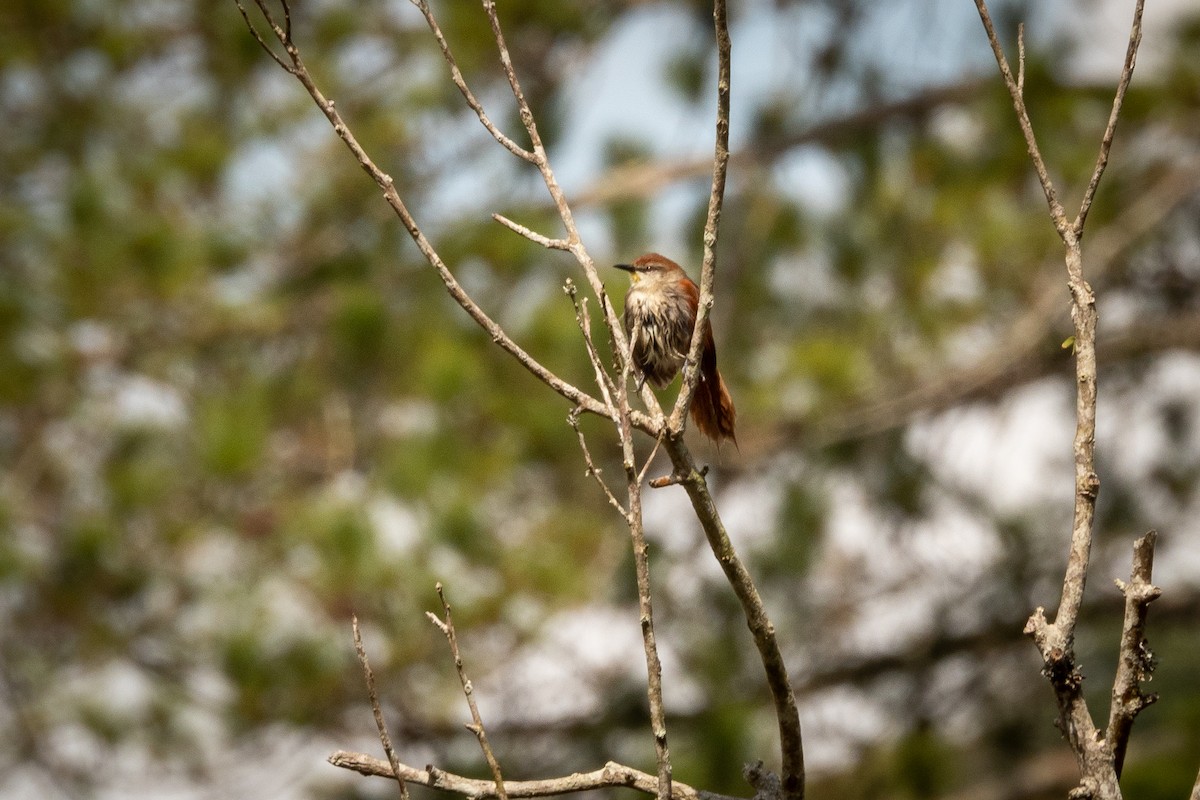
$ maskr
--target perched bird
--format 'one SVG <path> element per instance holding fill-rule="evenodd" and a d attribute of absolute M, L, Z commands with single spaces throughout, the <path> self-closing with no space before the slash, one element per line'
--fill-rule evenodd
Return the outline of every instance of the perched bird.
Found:
<path fill-rule="evenodd" d="M 625 298 L 624 325 L 630 340 L 633 362 L 651 384 L 658 388 L 665 388 L 680 370 L 686 358 L 697 313 L 699 297 L 698 287 L 678 264 L 657 253 L 647 253 L 629 264 L 617 264 L 616 268 L 629 272 L 632 285 Z M 711 326 L 706 320 L 702 333 L 703 339 L 700 362 L 700 376 L 691 406 L 691 415 L 700 431 L 718 444 L 727 437 L 736 445 L 735 428 L 736 411 L 728 390 L 717 368 L 715 347 Z"/>

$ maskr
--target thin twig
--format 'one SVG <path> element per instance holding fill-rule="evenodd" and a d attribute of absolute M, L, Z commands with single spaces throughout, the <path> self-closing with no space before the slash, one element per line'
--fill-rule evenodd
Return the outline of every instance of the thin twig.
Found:
<path fill-rule="evenodd" d="M 660 449 L 665 431 L 655 438 L 655 443 L 650 453 L 646 458 L 644 462 L 641 470 L 638 476 L 638 483 L 640 484 L 644 482 L 647 474 L 651 467 L 655 457 Z"/>
<path fill-rule="evenodd" d="M 563 239 L 554 239 L 535 232 L 528 228 L 498 213 L 492 213 L 492 219 L 520 235 L 548 249 L 569 251 L 570 247 L 569 242 Z"/>
<path fill-rule="evenodd" d="M 404 800 L 409 800 L 409 792 L 405 781 L 401 773 L 398 759 L 393 747 L 391 741 L 378 698 L 374 678 L 361 637 L 357 615 L 352 617 L 353 638 L 356 652 L 362 668 L 372 709 L 377 727 L 380 740 L 399 787 L 400 797 Z"/>
<path fill-rule="evenodd" d="M 627 766 L 610 761 L 601 769 L 554 778 L 528 781 L 505 781 L 504 786 L 508 798 L 536 798 L 601 789 L 625 787 L 651 796 L 656 793 L 658 781 L 655 776 Z M 422 769 L 400 764 L 400 773 L 407 782 L 457 794 L 475 800 L 497 797 L 495 782 L 467 778 L 430 766 Z M 329 762 L 336 767 L 351 770 L 363 775 L 392 778 L 394 773 L 386 762 L 368 755 L 338 750 L 329 757 Z M 674 800 L 742 800 L 734 797 L 699 790 L 677 781 L 672 784 Z"/>
<path fill-rule="evenodd" d="M 1038 146 L 1022 93 L 1023 87 L 1019 87 L 1013 75 L 995 31 L 985 0 L 975 0 L 985 30 L 999 68 L 1010 94 L 1027 147 L 1028 152 L 1046 197 L 1053 223 L 1060 236 L 1065 236 L 1068 229 L 1068 223 Z"/>
<path fill-rule="evenodd" d="M 583 335 L 587 352 L 603 399 L 608 407 L 612 409 L 614 405 L 613 396 L 616 392 L 616 386 L 611 376 L 603 364 L 593 339 L 589 312 L 587 306 L 588 297 L 578 298 L 572 281 L 567 278 L 566 285 L 568 294 L 571 298 L 576 311 L 577 322 Z"/>
<path fill-rule="evenodd" d="M 1120 777 L 1130 734 L 1135 719 L 1139 712 L 1157 700 L 1157 694 L 1143 694 L 1140 684 L 1152 680 L 1155 661 L 1145 638 L 1145 627 L 1149 604 L 1161 596 L 1161 589 L 1151 582 L 1157 532 L 1151 531 L 1135 542 L 1130 579 L 1128 583 L 1117 580 L 1116 584 L 1125 597 L 1125 610 L 1117 670 L 1114 680 L 1106 739 L 1113 749 L 1115 773 Z"/>
<path fill-rule="evenodd" d="M 585 460 L 586 468 L 586 474 L 594 478 L 600 487 L 610 505 L 620 513 L 623 518 L 628 520 L 629 513 L 622 505 L 603 479 L 602 470 L 595 465 L 584 435 L 579 426 L 579 414 L 577 408 L 568 414 L 568 422 L 577 435 L 578 441 Z"/>
<path fill-rule="evenodd" d="M 443 606 L 444 619 L 440 619 L 431 612 L 427 612 L 427 616 L 444 634 L 448 641 L 462 688 L 472 716 L 472 724 L 466 726 L 476 737 L 493 776 L 496 796 L 501 800 L 508 800 L 499 764 L 489 744 L 483 722 L 474 698 L 473 687 L 465 672 L 463 661 L 458 646 L 452 619 L 450 605 L 445 597 L 442 584 L 438 582 L 435 587 Z"/>
<path fill-rule="evenodd" d="M 476 98 L 468 87 L 445 38 L 426 0 L 410 0 L 422 12 L 430 29 L 438 43 L 444 57 L 450 67 L 452 80 L 463 96 L 469 107 L 476 113 L 477 117 L 494 139 L 513 154 L 531 163 L 536 163 L 536 155 L 519 145 L 496 127 L 487 115 L 482 105 Z"/>
<path fill-rule="evenodd" d="M 675 438 L 682 433 L 690 406 L 701 377 L 700 360 L 705 338 L 703 334 L 714 302 L 714 282 L 717 242 L 729 157 L 728 141 L 729 131 L 731 75 L 731 44 L 729 35 L 725 0 L 713 0 L 713 14 L 718 63 L 716 128 L 711 186 L 706 221 L 703 233 L 703 254 L 697 311 L 688 352 L 684 363 L 681 389 L 667 423 L 669 435 Z"/>
<path fill-rule="evenodd" d="M 1107 125 L 1103 135 L 1096 164 L 1073 227 L 1077 238 L 1082 236 L 1084 225 L 1100 180 L 1105 170 L 1116 127 L 1126 92 L 1132 77 L 1136 62 L 1136 57 L 1142 38 L 1142 21 L 1144 0 L 1137 0 L 1124 63 Z"/>

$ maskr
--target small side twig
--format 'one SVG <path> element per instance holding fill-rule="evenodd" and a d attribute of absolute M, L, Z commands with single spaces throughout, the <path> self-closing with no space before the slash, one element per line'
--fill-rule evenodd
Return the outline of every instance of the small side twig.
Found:
<path fill-rule="evenodd" d="M 1140 684 L 1151 680 L 1156 663 L 1145 637 L 1145 627 L 1149 604 L 1161 596 L 1161 589 L 1151 582 L 1157 532 L 1151 531 L 1135 542 L 1129 583 L 1117 580 L 1116 584 L 1125 597 L 1125 612 L 1120 644 L 1118 665 L 1113 685 L 1109 720 L 1106 738 L 1113 750 L 1115 773 L 1120 777 L 1130 733 L 1135 719 L 1139 712 L 1157 700 L 1157 694 L 1143 694 Z"/>
<path fill-rule="evenodd" d="M 380 740 L 399 787 L 401 800 L 409 800 L 409 791 L 400 769 L 398 758 L 394 750 L 378 698 L 373 673 L 361 637 L 357 615 L 352 615 L 352 626 L 354 645 L 363 673 Z"/>
<path fill-rule="evenodd" d="M 1038 146 L 1037 142 L 1023 97 L 1023 85 L 1019 86 L 1012 72 L 996 33 L 985 0 L 975 0 L 978 11 L 999 68 L 1011 98 L 1027 146 L 1027 150 L 1043 189 L 1056 230 L 1063 236 L 1068 229 L 1068 223 Z"/>
<path fill-rule="evenodd" d="M 455 665 L 472 718 L 472 723 L 466 726 L 476 737 L 493 776 L 496 796 L 501 800 L 509 800 L 499 764 L 489 743 L 481 716 L 474 698 L 473 687 L 465 672 L 463 661 L 459 650 L 451 613 L 451 607 L 445 597 L 442 584 L 438 582 L 435 587 L 443 606 L 444 619 L 440 619 L 431 612 L 426 612 L 428 618 L 446 635 Z"/>
<path fill-rule="evenodd" d="M 563 239 L 554 239 L 538 233 L 498 213 L 492 213 L 492 219 L 516 233 L 545 248 L 566 251 L 570 251 L 570 243 Z"/>
<path fill-rule="evenodd" d="M 594 478 L 600 487 L 610 505 L 621 514 L 622 518 L 628 520 L 629 514 L 603 479 L 602 470 L 595 465 L 584 435 L 579 426 L 579 409 L 573 409 L 568 415 L 568 422 L 576 434 L 583 454 L 586 466 L 586 474 Z"/>

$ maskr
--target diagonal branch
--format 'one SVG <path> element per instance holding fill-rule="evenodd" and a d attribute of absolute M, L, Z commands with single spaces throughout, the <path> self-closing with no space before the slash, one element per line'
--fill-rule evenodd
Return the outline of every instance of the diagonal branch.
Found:
<path fill-rule="evenodd" d="M 702 470 L 698 470 L 682 439 L 666 439 L 664 444 L 673 464 L 673 481 L 683 486 L 702 525 L 708 544 L 731 586 L 742 608 L 765 672 L 774 707 L 780 738 L 784 799 L 789 800 L 803 800 L 805 791 L 805 771 L 801 728 L 795 696 L 774 628 L 751 576 L 735 550 L 717 510 Z"/>
<path fill-rule="evenodd" d="M 357 616 L 352 616 L 352 630 L 355 649 L 362 668 L 380 740 L 393 773 L 398 783 L 401 800 L 409 800 L 409 791 L 400 771 L 398 758 L 392 745 L 390 737 L 383 715 L 375 685 L 374 675 L 369 663 L 361 637 Z"/>
<path fill-rule="evenodd" d="M 473 687 L 465 672 L 463 660 L 460 653 L 451 614 L 451 607 L 445 597 L 442 584 L 438 582 L 435 587 L 443 606 L 444 619 L 440 619 L 431 612 L 427 612 L 427 616 L 443 633 L 447 638 L 454 662 L 472 717 L 472 723 L 466 726 L 476 737 L 494 778 L 495 793 L 499 800 L 508 800 L 499 764 L 490 746 L 479 710 L 474 698 Z"/>
<path fill-rule="evenodd" d="M 1137 0 L 1124 63 L 1107 125 L 1103 135 L 1097 160 L 1092 176 L 1082 201 L 1079 213 L 1073 225 L 1076 237 L 1081 237 L 1086 219 L 1099 183 L 1107 165 L 1109 154 L 1126 91 L 1131 80 L 1136 62 L 1136 56 L 1142 39 L 1142 21 L 1144 0 Z"/>
<path fill-rule="evenodd" d="M 469 106 L 476 114 L 479 120 L 496 141 L 516 156 L 531 163 L 536 163 L 536 155 L 519 145 L 497 128 L 487 115 L 485 111 L 466 83 L 446 40 L 426 0 L 410 0 L 421 11 L 443 54 L 451 69 L 451 78 Z"/>
<path fill-rule="evenodd" d="M 1027 145 L 1027 149 L 1046 197 L 1051 217 L 1060 237 L 1065 236 L 1068 230 L 1068 222 L 1055 190 L 1039 148 L 1023 97 L 1023 86 L 1014 77 L 994 28 L 985 0 L 975 0 L 978 11 L 999 68 L 1009 92 L 1023 134 Z"/>

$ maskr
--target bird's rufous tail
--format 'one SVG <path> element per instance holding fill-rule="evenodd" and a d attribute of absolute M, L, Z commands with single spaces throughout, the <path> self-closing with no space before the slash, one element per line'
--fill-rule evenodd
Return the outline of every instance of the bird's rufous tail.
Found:
<path fill-rule="evenodd" d="M 690 410 L 693 419 L 700 431 L 719 445 L 723 439 L 730 439 L 737 446 L 735 432 L 736 410 L 728 390 L 719 372 L 714 366 L 711 370 L 703 370 L 702 378 L 697 387 Z"/>

